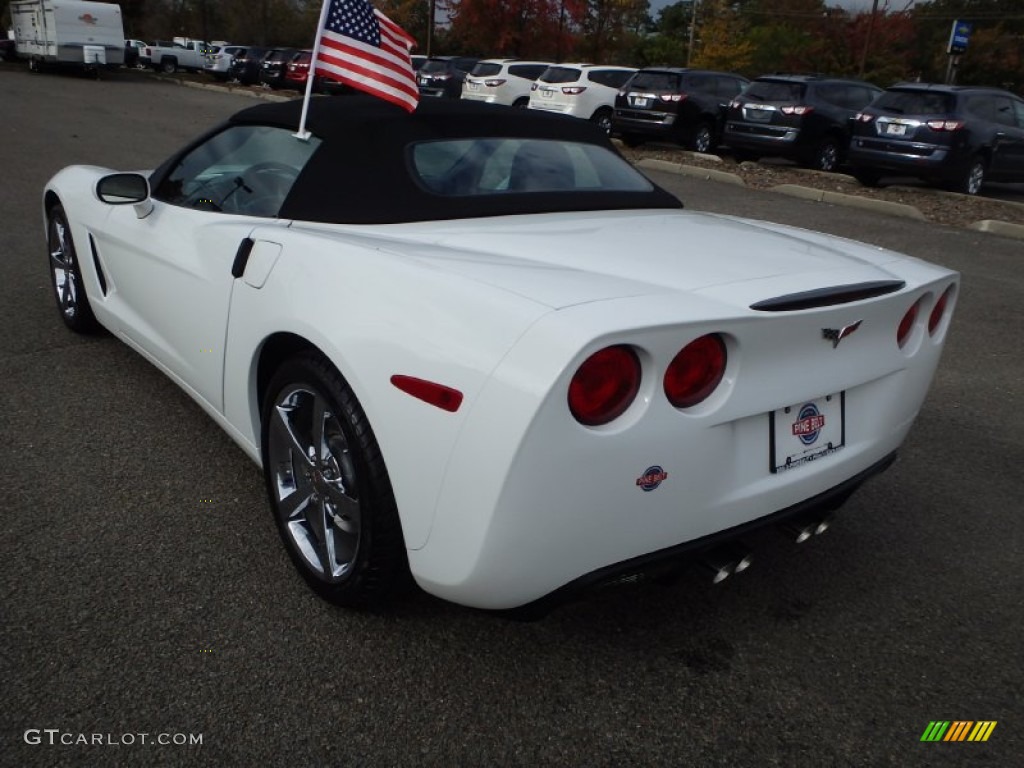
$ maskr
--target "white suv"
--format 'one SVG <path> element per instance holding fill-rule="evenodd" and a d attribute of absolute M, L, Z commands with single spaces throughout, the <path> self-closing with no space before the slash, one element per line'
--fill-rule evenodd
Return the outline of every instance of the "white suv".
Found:
<path fill-rule="evenodd" d="M 235 57 L 242 53 L 247 49 L 243 46 L 220 46 L 206 55 L 203 67 L 205 72 L 217 79 L 222 80 L 228 80 L 230 69 Z"/>
<path fill-rule="evenodd" d="M 491 59 L 478 62 L 463 82 L 461 98 L 520 107 L 526 107 L 528 103 L 532 84 L 541 74 L 551 66 L 550 62 L 525 61 L 513 59 Z"/>
<path fill-rule="evenodd" d="M 606 131 L 610 131 L 615 99 L 618 91 L 636 70 L 632 68 L 587 64 L 552 64 L 533 84 L 528 108 L 563 113 L 594 121 Z"/>

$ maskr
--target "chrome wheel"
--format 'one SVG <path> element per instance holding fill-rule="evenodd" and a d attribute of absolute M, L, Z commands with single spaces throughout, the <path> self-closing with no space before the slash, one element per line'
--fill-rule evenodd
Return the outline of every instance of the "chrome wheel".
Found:
<path fill-rule="evenodd" d="M 79 288 L 73 250 L 70 245 L 70 241 L 66 223 L 62 217 L 51 216 L 49 230 L 49 247 L 52 277 L 59 310 L 67 321 L 73 321 L 78 311 L 78 298 Z"/>
<path fill-rule="evenodd" d="M 268 439 L 269 478 L 282 528 L 308 567 L 323 579 L 332 582 L 344 580 L 350 572 L 357 557 L 361 538 L 362 516 L 354 458 L 340 423 L 324 396 L 305 385 L 295 384 L 282 390 L 271 409 Z"/>
<path fill-rule="evenodd" d="M 61 205 L 56 203 L 47 211 L 47 236 L 49 268 L 54 297 L 62 319 L 66 326 L 75 332 L 86 334 L 97 332 L 101 329 L 93 314 L 67 218 Z"/>
<path fill-rule="evenodd" d="M 600 110 L 592 119 L 599 128 L 609 135 L 611 133 L 612 125 L 612 115 L 610 111 L 606 110 Z"/>
<path fill-rule="evenodd" d="M 815 163 L 818 170 L 829 172 L 833 171 L 839 166 L 839 146 L 834 142 L 829 140 L 820 145 L 816 156 Z"/>
<path fill-rule="evenodd" d="M 985 167 L 982 159 L 974 159 L 968 171 L 963 191 L 970 195 L 975 195 L 979 193 L 984 181 L 985 171 Z"/>
<path fill-rule="evenodd" d="M 713 141 L 712 132 L 711 128 L 707 124 L 703 124 L 698 127 L 694 137 L 693 146 L 694 150 L 699 153 L 706 153 L 711 150 Z"/>

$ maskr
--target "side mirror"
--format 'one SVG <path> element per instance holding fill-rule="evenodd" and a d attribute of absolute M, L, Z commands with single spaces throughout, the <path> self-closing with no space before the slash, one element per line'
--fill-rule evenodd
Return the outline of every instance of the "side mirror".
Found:
<path fill-rule="evenodd" d="M 97 196 L 101 201 L 113 205 L 135 204 L 140 203 L 148 199 L 150 195 L 148 179 L 144 175 L 133 173 L 117 173 L 103 177 L 97 182 L 96 189 Z"/>

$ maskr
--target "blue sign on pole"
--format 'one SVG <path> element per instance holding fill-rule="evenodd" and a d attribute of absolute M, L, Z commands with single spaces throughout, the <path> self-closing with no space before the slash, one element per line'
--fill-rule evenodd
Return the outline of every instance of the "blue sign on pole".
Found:
<path fill-rule="evenodd" d="M 960 55 L 966 52 L 970 36 L 974 26 L 969 22 L 955 20 L 952 26 L 947 51 L 947 55 Z"/>

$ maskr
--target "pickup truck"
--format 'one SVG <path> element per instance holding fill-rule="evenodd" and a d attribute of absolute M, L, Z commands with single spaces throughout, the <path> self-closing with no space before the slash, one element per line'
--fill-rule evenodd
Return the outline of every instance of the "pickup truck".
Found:
<path fill-rule="evenodd" d="M 154 69 L 169 74 L 173 73 L 180 69 L 184 70 L 201 71 L 204 67 L 206 55 L 213 51 L 213 46 L 203 41 L 188 39 L 184 44 L 176 42 L 172 46 L 149 45 L 142 53 L 142 59 L 149 59 L 149 65 Z"/>

